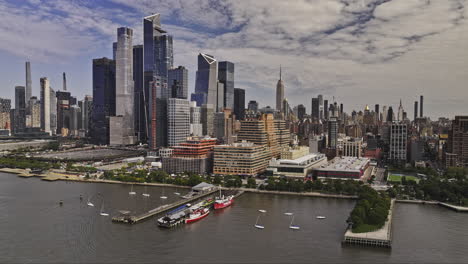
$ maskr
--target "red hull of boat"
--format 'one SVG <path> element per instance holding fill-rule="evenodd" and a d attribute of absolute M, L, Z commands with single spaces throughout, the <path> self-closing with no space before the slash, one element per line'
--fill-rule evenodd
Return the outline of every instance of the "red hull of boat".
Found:
<path fill-rule="evenodd" d="M 226 208 L 227 207 L 231 205 L 232 205 L 232 204 L 234 200 L 232 199 L 227 202 L 223 203 L 216 203 L 214 204 L 214 208 L 215 210 L 220 209 Z"/>
<path fill-rule="evenodd" d="M 191 219 L 186 219 L 185 222 L 186 224 L 195 222 L 207 216 L 210 212 L 209 210 L 208 212 L 204 214 L 197 218 Z"/>

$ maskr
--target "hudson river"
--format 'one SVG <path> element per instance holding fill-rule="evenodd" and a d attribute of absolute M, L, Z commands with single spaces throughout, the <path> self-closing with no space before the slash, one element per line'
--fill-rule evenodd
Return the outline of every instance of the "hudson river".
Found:
<path fill-rule="evenodd" d="M 188 189 L 148 187 L 149 198 L 143 198 L 144 186 L 134 186 L 135 196 L 129 197 L 130 185 L 61 182 L 45 182 L 35 178 L 27 179 L 0 173 L 0 262 L 42 263 L 47 262 L 95 262 L 123 263 L 127 262 L 238 263 L 302 263 L 326 262 L 338 263 L 468 263 L 468 214 L 458 213 L 437 206 L 427 205 L 396 204 L 393 226 L 393 246 L 392 250 L 352 247 L 342 247 L 341 242 L 346 226 L 345 221 L 354 205 L 354 201 L 348 200 L 257 194 L 245 194 L 238 198 L 233 206 L 224 210 L 212 212 L 208 217 L 198 222 L 169 230 L 157 228 L 156 218 L 134 225 L 115 224 L 111 222 L 111 218 L 100 216 L 101 205 L 112 216 L 123 210 L 142 212 L 179 198 L 173 192 L 186 193 Z M 295 216 L 294 224 L 300 226 L 300 230 L 288 230 L 289 218 L 284 212 L 292 212 Z M 260 230 L 254 228 L 259 208 L 267 211 L 259 220 L 266 229 Z M 86 206 L 88 198 L 96 207 Z M 316 219 L 317 215 L 327 216 L 325 220 Z M 163 194 L 169 198 L 165 200 L 158 198 Z M 59 207 L 60 199 L 65 203 Z"/>

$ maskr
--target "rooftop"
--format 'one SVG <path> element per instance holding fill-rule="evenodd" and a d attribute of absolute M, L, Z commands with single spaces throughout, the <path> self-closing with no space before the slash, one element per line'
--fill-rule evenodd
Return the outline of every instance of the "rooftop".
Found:
<path fill-rule="evenodd" d="M 324 165 L 316 170 L 337 171 L 359 171 L 365 167 L 370 161 L 370 159 L 361 157 L 362 158 L 352 157 L 337 157 L 330 161 L 328 165 Z"/>

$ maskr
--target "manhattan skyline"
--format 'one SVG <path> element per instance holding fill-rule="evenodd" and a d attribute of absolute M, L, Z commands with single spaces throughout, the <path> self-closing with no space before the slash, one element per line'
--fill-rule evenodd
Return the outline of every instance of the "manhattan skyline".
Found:
<path fill-rule="evenodd" d="M 32 94 L 39 97 L 39 77 L 48 77 L 54 90 L 62 90 L 62 71 L 67 73 L 68 90 L 80 97 L 92 93 L 91 59 L 104 56 L 112 59 L 112 42 L 116 41 L 115 28 L 125 26 L 135 29 L 133 44 L 143 44 L 141 17 L 161 12 L 161 21 L 177 40 L 174 44 L 174 65 L 185 65 L 189 72 L 189 95 L 194 91 L 197 56 L 199 52 L 213 55 L 219 61 L 227 60 L 236 64 L 236 87 L 245 89 L 247 98 L 258 101 L 262 107 L 268 105 L 275 108 L 275 93 L 279 67 L 281 63 L 286 97 L 291 105 L 304 104 L 310 114 L 310 98 L 322 94 L 330 100 L 333 96 L 345 105 L 346 111 L 363 110 L 366 104 L 390 105 L 397 109 L 401 97 L 405 111 L 410 114 L 421 93 L 425 96 L 425 115 L 434 119 L 441 116 L 452 117 L 463 112 L 468 94 L 468 56 L 465 50 L 468 42 L 466 18 L 468 14 L 465 1 L 443 1 L 426 3 L 426 1 L 390 1 L 378 4 L 382 1 L 351 1 L 347 4 L 333 1 L 296 2 L 287 5 L 279 2 L 257 1 L 253 3 L 226 1 L 213 6 L 207 1 L 155 1 L 135 3 L 123 0 L 93 2 L 85 1 L 7 1 L 0 4 L 0 27 L 4 40 L 0 45 L 2 74 L 0 84 L 5 97 L 14 98 L 14 86 L 25 86 L 24 60 L 31 60 Z"/>

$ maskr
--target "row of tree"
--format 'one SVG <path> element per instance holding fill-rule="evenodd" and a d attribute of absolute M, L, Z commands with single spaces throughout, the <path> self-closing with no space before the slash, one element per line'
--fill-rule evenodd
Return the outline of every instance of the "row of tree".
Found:
<path fill-rule="evenodd" d="M 359 191 L 363 184 L 361 181 L 358 181 L 335 179 L 316 180 L 312 181 L 309 180 L 305 181 L 302 179 L 295 179 L 279 178 L 269 177 L 266 182 L 266 185 L 260 186 L 260 189 L 278 191 L 303 192 L 318 192 L 340 194 L 352 195 L 356 195 Z"/>
<path fill-rule="evenodd" d="M 368 232 L 376 230 L 380 228 L 384 225 L 386 220 L 387 220 L 391 203 L 390 199 L 385 192 L 378 192 L 368 186 L 361 186 L 358 196 L 358 200 L 355 206 L 350 215 L 348 222 L 352 224 L 352 228 L 353 232 Z"/>
<path fill-rule="evenodd" d="M 36 169 L 47 170 L 53 168 L 60 168 L 60 164 L 56 163 L 44 162 L 29 158 L 19 156 L 17 157 L 0 157 L 0 167 L 11 168 L 28 169 Z"/>

